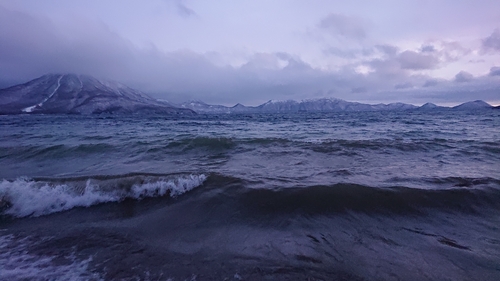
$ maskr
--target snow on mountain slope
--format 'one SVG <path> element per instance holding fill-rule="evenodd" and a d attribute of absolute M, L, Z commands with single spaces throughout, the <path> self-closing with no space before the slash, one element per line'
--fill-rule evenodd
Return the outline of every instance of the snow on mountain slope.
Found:
<path fill-rule="evenodd" d="M 199 101 L 192 101 L 181 104 L 182 107 L 191 109 L 199 113 L 279 113 L 302 112 L 325 112 L 348 111 L 363 111 L 386 110 L 405 110 L 417 108 L 416 106 L 400 103 L 372 105 L 354 102 L 349 102 L 344 100 L 332 98 L 323 98 L 321 99 L 311 99 L 299 101 L 291 100 L 280 101 L 272 100 L 255 107 L 238 104 L 232 107 L 227 107 L 219 105 L 209 105 Z"/>
<path fill-rule="evenodd" d="M 194 114 L 192 110 L 174 107 L 167 103 L 156 100 L 143 93 L 116 82 L 101 81 L 90 76 L 69 74 L 60 75 L 48 74 L 21 85 L 17 85 L 0 91 L 0 113 L 6 114 L 31 113 L 88 114 L 108 112 L 124 113 L 147 112 L 185 114 Z"/>

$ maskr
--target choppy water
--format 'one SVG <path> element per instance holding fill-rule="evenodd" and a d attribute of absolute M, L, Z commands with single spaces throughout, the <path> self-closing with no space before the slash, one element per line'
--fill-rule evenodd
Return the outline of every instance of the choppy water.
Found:
<path fill-rule="evenodd" d="M 500 113 L 497 109 L 481 111 L 322 113 L 317 114 L 200 116 L 178 119 L 155 116 L 0 116 L 0 280 L 169 280 L 416 280 L 499 280 L 500 275 Z"/>

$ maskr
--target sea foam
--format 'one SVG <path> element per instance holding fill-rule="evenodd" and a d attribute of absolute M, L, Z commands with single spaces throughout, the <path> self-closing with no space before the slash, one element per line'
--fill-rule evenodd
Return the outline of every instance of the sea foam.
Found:
<path fill-rule="evenodd" d="M 5 250 L 0 252 L 0 280 L 92 280 L 105 280 L 99 274 L 89 271 L 89 264 L 92 260 L 92 256 L 84 260 L 79 260 L 73 255 L 65 257 L 66 263 L 54 263 L 54 257 L 37 255 L 29 253 L 29 246 L 32 242 L 27 238 L 19 240 L 12 235 L 0 235 L 0 248 Z"/>
<path fill-rule="evenodd" d="M 110 180 L 103 180 L 87 179 L 84 183 L 74 182 L 65 182 L 37 181 L 24 178 L 20 178 L 13 181 L 4 180 L 0 181 L 0 214 L 21 218 L 30 216 L 37 217 L 67 210 L 77 207 L 86 207 L 107 202 L 118 202 L 128 198 L 135 199 L 140 199 L 148 197 L 159 197 L 168 195 L 174 197 L 189 191 L 199 186 L 206 180 L 206 175 L 181 175 L 173 177 L 143 177 L 139 180 L 135 177 L 127 177 Z"/>

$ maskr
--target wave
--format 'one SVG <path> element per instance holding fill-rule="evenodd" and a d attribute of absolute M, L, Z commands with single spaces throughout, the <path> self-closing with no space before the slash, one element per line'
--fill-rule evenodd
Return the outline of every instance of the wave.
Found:
<path fill-rule="evenodd" d="M 411 153 L 445 151 L 457 151 L 464 155 L 481 153 L 485 153 L 493 155 L 500 154 L 500 144 L 490 142 L 472 141 L 460 141 L 449 139 L 432 138 L 428 139 L 384 139 L 386 138 L 365 140 L 327 139 L 312 140 L 305 136 L 303 140 L 292 140 L 285 138 L 272 137 L 266 138 L 242 138 L 220 137 L 203 137 L 185 138 L 173 141 L 160 147 L 153 145 L 154 149 L 148 151 L 154 153 L 163 152 L 165 153 L 186 152 L 199 150 L 211 152 L 219 152 L 242 151 L 238 148 L 244 148 L 243 151 L 269 147 L 283 147 L 288 149 L 293 148 L 328 154 L 343 153 L 353 153 L 365 151 L 382 151 L 380 152 L 394 151 L 406 153 Z"/>
<path fill-rule="evenodd" d="M 90 154 L 97 154 L 117 151 L 117 147 L 110 144 L 102 143 L 89 143 L 91 144 L 68 145 L 59 144 L 55 145 L 47 145 L 45 146 L 37 145 L 10 147 L 0 147 L 0 159 L 10 157 L 24 159 L 33 159 L 62 158 L 67 157 L 82 156 Z"/>
<path fill-rule="evenodd" d="M 77 207 L 87 207 L 101 203 L 122 201 L 128 198 L 137 199 L 166 196 L 175 197 L 191 190 L 201 185 L 206 179 L 205 174 L 195 175 L 164 175 L 142 174 L 128 174 L 119 176 L 98 176 L 87 178 L 51 179 L 30 179 L 22 178 L 11 181 L 7 180 L 0 181 L 0 214 L 19 218 L 24 217 L 36 217 L 67 210 Z"/>
<path fill-rule="evenodd" d="M 202 185 L 204 190 L 193 194 L 189 197 L 195 208 L 212 207 L 216 206 L 226 214 L 238 213 L 251 218 L 262 215 L 324 215 L 351 212 L 359 212 L 369 214 L 387 213 L 398 214 L 427 214 L 429 210 L 474 213 L 481 213 L 487 210 L 500 210 L 500 180 L 489 178 L 425 178 L 418 181 L 434 184 L 435 189 L 412 188 L 402 186 L 378 187 L 349 183 L 338 183 L 329 185 L 302 186 L 282 188 L 266 188 L 262 181 L 251 181 L 213 173 L 208 176 L 204 174 L 195 175 L 191 174 L 165 175 L 138 173 L 122 175 L 108 175 L 59 179 L 46 179 L 46 178 L 6 180 L 0 181 L 0 215 L 17 218 L 28 217 L 37 217 L 78 207 L 85 207 L 108 202 L 120 202 L 126 199 L 134 199 L 138 200 L 148 197 L 176 197 Z M 395 184 L 402 179 L 392 179 Z"/>
<path fill-rule="evenodd" d="M 425 214 L 430 210 L 473 213 L 481 212 L 485 209 L 495 209 L 500 210 L 500 190 L 493 188 L 477 189 L 457 188 L 442 190 L 430 190 L 402 187 L 380 188 L 351 184 L 337 184 L 330 186 L 317 186 L 305 188 L 296 188 L 277 190 L 256 189 L 248 190 L 244 196 L 239 197 L 239 205 L 244 207 L 252 214 L 290 214 L 313 215 L 339 213 L 351 211 L 369 214 L 380 213 L 406 214 L 410 213 L 419 214 Z"/>
<path fill-rule="evenodd" d="M 488 177 L 479 178 L 463 177 L 442 177 L 438 178 L 434 177 L 426 178 L 411 178 L 399 177 L 395 177 L 387 181 L 393 183 L 410 182 L 423 185 L 439 186 L 444 188 L 449 187 L 466 187 L 489 186 L 496 186 L 500 187 L 500 180 L 494 178 Z"/>
<path fill-rule="evenodd" d="M 134 155 L 172 155 L 201 152 L 206 153 L 237 153 L 252 150 L 271 147 L 278 147 L 303 151 L 312 151 L 324 154 L 362 154 L 366 152 L 385 153 L 389 152 L 404 153 L 437 152 L 457 153 L 467 157 L 480 153 L 489 157 L 500 157 L 500 144 L 491 142 L 471 141 L 459 141 L 448 139 L 382 139 L 360 140 L 328 139 L 313 140 L 306 138 L 302 140 L 291 140 L 284 138 L 242 138 L 220 137 L 189 137 L 175 140 L 131 140 L 118 143 L 95 142 L 97 143 L 63 144 L 31 145 L 19 146 L 6 146 L 0 147 L 0 159 L 42 160 L 51 159 L 62 159 L 72 157 L 81 157 L 105 154 L 119 154 L 123 151 L 128 151 L 127 156 Z"/>
<path fill-rule="evenodd" d="M 216 193 L 224 198 L 211 198 L 210 205 L 206 202 L 197 202 L 199 206 L 205 205 L 209 206 L 218 205 L 222 212 L 231 214 L 238 213 L 248 218 L 264 217 L 299 215 L 332 215 L 350 212 L 357 212 L 372 215 L 383 213 L 402 215 L 410 214 L 419 215 L 433 214 L 437 212 L 486 213 L 500 210 L 500 180 L 491 178 L 466 178 L 420 179 L 425 182 L 436 182 L 435 189 L 412 188 L 403 186 L 378 187 L 349 183 L 338 183 L 330 185 L 321 185 L 284 188 L 248 188 L 250 183 L 242 180 L 216 175 L 211 175 L 206 183 L 208 191 L 210 186 L 217 188 L 221 186 L 229 186 L 222 192 Z"/>
<path fill-rule="evenodd" d="M 221 137 L 197 137 L 193 138 L 188 138 L 170 142 L 165 148 L 186 151 L 198 148 L 204 148 L 210 150 L 225 150 L 229 149 L 234 148 L 236 144 L 236 140 L 231 138 Z"/>

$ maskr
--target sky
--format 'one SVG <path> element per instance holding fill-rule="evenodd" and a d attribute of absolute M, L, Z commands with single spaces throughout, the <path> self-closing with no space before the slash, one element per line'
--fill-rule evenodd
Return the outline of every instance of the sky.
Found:
<path fill-rule="evenodd" d="M 256 105 L 272 100 L 331 98 L 370 103 L 406 102 L 418 105 L 428 102 L 444 105 L 453 105 L 472 100 L 482 99 L 494 105 L 500 104 L 500 2 L 496 0 L 381 0 L 377 1 L 293 0 L 216 0 L 212 1 L 194 0 L 71 0 L 0 0 L 0 89 L 25 82 L 48 73 L 72 73 L 90 75 L 100 79 L 117 81 L 155 97 L 177 103 L 190 100 L 199 100 L 212 104 L 233 105 L 237 103 Z"/>

